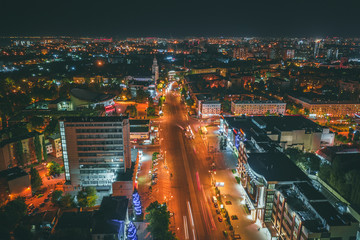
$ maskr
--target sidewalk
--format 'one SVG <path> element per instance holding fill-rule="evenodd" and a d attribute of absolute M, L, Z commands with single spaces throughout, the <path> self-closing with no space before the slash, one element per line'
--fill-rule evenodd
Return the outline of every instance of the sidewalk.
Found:
<path fill-rule="evenodd" d="M 233 173 L 229 170 L 219 170 L 215 176 L 214 174 L 214 179 L 218 182 L 224 182 L 224 187 L 217 187 L 220 191 L 222 197 L 222 201 L 231 219 L 231 216 L 236 215 L 238 218 L 238 220 L 231 220 L 232 226 L 233 224 L 235 234 L 240 234 L 241 239 L 252 240 L 260 240 L 264 239 L 258 230 L 259 226 L 252 221 L 248 216 L 244 209 L 244 199 L 241 193 L 240 186 L 236 181 Z M 231 205 L 227 205 L 225 201 L 231 201 Z"/>

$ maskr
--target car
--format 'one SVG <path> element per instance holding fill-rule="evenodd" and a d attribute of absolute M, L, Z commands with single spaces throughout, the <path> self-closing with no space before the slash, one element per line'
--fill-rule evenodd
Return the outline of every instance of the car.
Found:
<path fill-rule="evenodd" d="M 230 201 L 226 201 L 225 204 L 228 205 L 232 205 L 232 202 Z"/>
<path fill-rule="evenodd" d="M 218 208 L 218 204 L 216 203 L 214 203 L 214 207 L 217 208 Z"/>
<path fill-rule="evenodd" d="M 218 218 L 219 223 L 220 222 L 224 221 L 223 220 L 223 219 L 220 215 Z"/>
<path fill-rule="evenodd" d="M 238 219 L 237 215 L 232 215 L 231 218 L 231 220 L 238 220 Z"/>
<path fill-rule="evenodd" d="M 218 209 L 216 209 L 216 213 L 219 215 L 220 214 L 220 210 Z"/>

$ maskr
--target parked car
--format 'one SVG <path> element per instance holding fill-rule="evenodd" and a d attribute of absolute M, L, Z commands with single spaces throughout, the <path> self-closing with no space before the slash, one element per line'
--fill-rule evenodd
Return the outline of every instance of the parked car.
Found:
<path fill-rule="evenodd" d="M 220 215 L 218 218 L 219 223 L 220 222 L 224 221 L 223 220 L 223 219 Z"/>

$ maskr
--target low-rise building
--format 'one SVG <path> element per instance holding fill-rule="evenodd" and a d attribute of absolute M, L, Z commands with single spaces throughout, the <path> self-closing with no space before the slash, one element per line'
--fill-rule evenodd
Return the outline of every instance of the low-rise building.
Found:
<path fill-rule="evenodd" d="M 95 212 L 93 220 L 94 224 L 92 228 L 91 237 L 92 240 L 99 240 L 112 239 L 116 240 L 127 239 L 126 234 L 127 225 L 129 222 L 129 216 L 128 211 L 129 199 L 125 197 L 103 197 L 100 208 L 97 212 Z"/>
<path fill-rule="evenodd" d="M 42 147 L 44 135 L 37 132 L 30 132 L 20 136 L 6 139 L 0 142 L 0 170 L 3 170 L 23 164 L 18 162 L 22 161 L 24 165 L 25 164 L 30 163 L 37 162 L 38 160 L 35 153 L 35 136 L 38 135 L 39 137 L 39 143 L 41 147 L 41 151 L 44 148 Z M 18 144 L 21 143 L 21 146 Z M 43 159 L 39 159 L 40 161 Z"/>
<path fill-rule="evenodd" d="M 236 102 L 231 102 L 231 112 L 235 115 L 256 115 L 275 114 L 279 114 L 284 115 L 286 110 L 286 103 L 279 101 L 234 101 Z"/>
<path fill-rule="evenodd" d="M 70 91 L 70 95 L 71 101 L 74 107 L 74 109 L 81 108 L 93 108 L 93 109 L 99 106 L 105 107 L 106 111 L 109 112 L 114 112 L 115 110 L 116 109 L 112 106 L 116 105 L 114 101 L 115 95 L 111 94 L 106 94 L 93 92 L 88 90 L 76 88 L 75 88 Z"/>
<path fill-rule="evenodd" d="M 301 104 L 303 108 L 309 109 L 309 116 L 316 118 L 322 118 L 326 116 L 335 117 L 340 117 L 348 115 L 349 116 L 353 116 L 360 111 L 360 103 L 358 102 L 335 101 L 313 101 L 303 97 L 297 97 L 288 95 L 288 97 L 292 100 L 298 104 Z"/>
<path fill-rule="evenodd" d="M 22 169 L 18 167 L 14 167 L 6 170 L 0 171 L 0 199 L 3 201 L 10 199 L 10 200 L 14 199 L 19 196 L 27 197 L 32 195 L 31 187 L 30 178 L 28 173 Z"/>
<path fill-rule="evenodd" d="M 51 155 L 57 158 L 61 157 L 62 155 L 62 150 L 60 134 L 58 133 L 49 136 L 49 140 L 52 146 L 53 151 L 52 151 Z"/>
<path fill-rule="evenodd" d="M 258 116 L 254 117 L 225 117 L 221 119 L 220 131 L 226 136 L 226 140 L 233 148 L 236 153 L 241 139 L 246 139 L 250 141 L 253 139 L 257 142 L 270 142 L 275 143 L 282 149 L 286 149 L 290 147 L 295 147 L 302 150 L 313 151 L 317 151 L 319 148 L 327 146 L 332 146 L 334 143 L 335 134 L 329 131 L 329 129 L 321 126 L 301 116 Z"/>
<path fill-rule="evenodd" d="M 135 141 L 149 139 L 150 137 L 150 120 L 145 120 L 131 119 L 130 121 L 129 119 L 130 127 L 130 139 L 131 141 Z"/>

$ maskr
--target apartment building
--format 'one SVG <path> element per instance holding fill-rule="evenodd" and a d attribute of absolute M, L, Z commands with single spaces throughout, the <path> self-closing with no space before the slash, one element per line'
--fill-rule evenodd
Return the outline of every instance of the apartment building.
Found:
<path fill-rule="evenodd" d="M 65 177 L 67 184 L 72 186 L 76 190 L 88 186 L 93 186 L 100 190 L 111 190 L 111 185 L 116 179 L 118 174 L 125 173 L 127 168 L 131 168 L 130 135 L 130 126 L 128 116 L 112 116 L 110 117 L 66 117 L 59 120 L 64 164 L 65 170 Z"/>
<path fill-rule="evenodd" d="M 357 113 L 360 112 L 360 103 L 358 102 L 333 101 L 313 101 L 302 97 L 298 97 L 292 96 L 289 95 L 288 97 L 295 102 L 302 105 L 302 107 L 308 109 L 309 111 L 309 116 L 312 117 L 317 118 L 321 118 L 327 116 L 336 117 L 340 117 L 348 115 L 349 116 L 353 116 Z"/>
<path fill-rule="evenodd" d="M 283 185 L 278 187 L 274 196 L 274 202 L 272 210 L 271 219 L 273 225 L 280 239 L 285 240 L 296 240 L 294 239 L 305 240 L 315 239 L 324 240 L 355 240 L 357 232 L 360 224 L 348 213 L 335 208 L 328 200 L 309 183 L 298 183 Z"/>
<path fill-rule="evenodd" d="M 280 114 L 284 115 L 286 110 L 286 103 L 279 101 L 237 101 L 235 102 L 231 102 L 231 112 L 235 115 L 256 115 L 275 114 Z"/>

